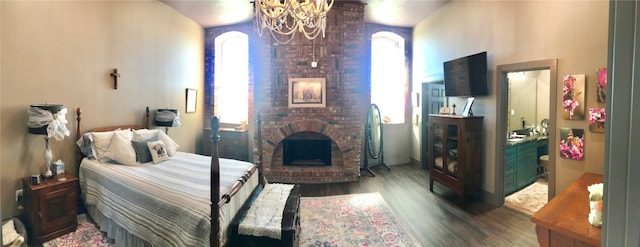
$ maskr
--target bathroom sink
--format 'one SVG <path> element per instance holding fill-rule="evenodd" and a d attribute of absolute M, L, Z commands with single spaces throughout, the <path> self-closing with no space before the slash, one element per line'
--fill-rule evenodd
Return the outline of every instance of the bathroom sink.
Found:
<path fill-rule="evenodd" d="M 515 137 L 517 138 L 511 138 L 507 139 L 508 142 L 512 142 L 512 143 L 516 142 L 520 142 L 525 140 L 525 138 L 519 138 Z"/>

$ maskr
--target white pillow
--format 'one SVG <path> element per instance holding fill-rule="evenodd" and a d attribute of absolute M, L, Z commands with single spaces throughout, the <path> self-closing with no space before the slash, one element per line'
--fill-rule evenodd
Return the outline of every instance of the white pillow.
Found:
<path fill-rule="evenodd" d="M 103 132 L 91 132 L 92 140 L 92 147 L 95 159 L 101 162 L 108 161 L 104 159 L 104 154 L 110 146 L 113 135 L 116 133 L 124 138 L 129 141 L 132 139 L 132 135 L 130 129 L 124 130 L 118 130 Z"/>
<path fill-rule="evenodd" d="M 126 139 L 123 135 L 117 133 L 112 135 L 112 138 L 109 146 L 107 150 L 104 154 L 104 158 L 116 161 L 120 164 L 131 166 L 137 166 L 136 159 L 136 154 L 130 140 Z"/>
<path fill-rule="evenodd" d="M 168 155 L 171 157 L 175 154 L 176 150 L 180 147 L 176 142 L 171 139 L 168 135 L 161 131 L 158 131 L 158 134 L 159 140 L 163 141 L 166 147 Z"/>
<path fill-rule="evenodd" d="M 165 161 L 169 159 L 169 156 L 167 152 L 167 149 L 164 142 L 160 140 L 160 141 L 147 142 L 147 145 L 151 154 L 154 165 L 155 164 Z"/>
<path fill-rule="evenodd" d="M 149 139 L 158 135 L 159 130 L 157 129 L 139 129 L 137 130 L 133 130 L 133 140 L 136 141 L 140 141 Z"/>
<path fill-rule="evenodd" d="M 141 129 L 137 130 L 133 130 L 133 140 L 137 141 L 146 140 L 153 137 L 158 137 L 162 141 L 163 141 L 167 150 L 169 157 L 172 157 L 180 146 L 174 141 L 164 132 L 158 129 Z"/>

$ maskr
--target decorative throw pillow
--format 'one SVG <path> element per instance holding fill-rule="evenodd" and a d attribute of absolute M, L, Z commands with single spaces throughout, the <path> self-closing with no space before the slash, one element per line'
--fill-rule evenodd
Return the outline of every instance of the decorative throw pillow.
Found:
<path fill-rule="evenodd" d="M 80 150 L 83 155 L 91 159 L 95 159 L 95 156 L 94 151 L 92 148 L 92 140 L 91 133 L 83 133 L 82 138 L 78 139 L 76 143 Z"/>
<path fill-rule="evenodd" d="M 152 161 L 152 157 L 146 142 L 151 142 L 159 140 L 157 136 L 156 137 L 152 137 L 148 139 L 139 141 L 134 140 L 132 141 L 132 145 L 136 153 L 136 160 L 141 163 L 145 163 L 150 162 Z"/>
<path fill-rule="evenodd" d="M 138 141 L 140 141 L 148 139 L 158 135 L 158 129 L 138 129 L 132 131 L 133 136 L 133 140 Z"/>
<path fill-rule="evenodd" d="M 104 158 L 116 161 L 117 163 L 130 166 L 137 166 L 136 159 L 136 152 L 131 144 L 130 140 L 127 139 L 122 135 L 116 133 L 112 135 L 112 139 L 108 149 L 104 154 Z"/>
<path fill-rule="evenodd" d="M 169 158 L 165 144 L 162 140 L 158 140 L 160 141 L 148 142 L 147 141 L 147 145 L 151 155 L 154 164 L 157 164 L 164 161 L 168 160 Z"/>
<path fill-rule="evenodd" d="M 124 130 L 117 130 L 105 132 L 91 132 L 92 140 L 92 147 L 94 154 L 95 159 L 101 162 L 108 162 L 109 160 L 104 157 L 104 154 L 110 146 L 113 135 L 116 134 L 120 135 L 127 140 L 131 140 L 132 136 L 130 129 Z"/>
<path fill-rule="evenodd" d="M 158 131 L 158 134 L 159 140 L 163 141 L 166 147 L 168 156 L 172 157 L 175 153 L 179 146 L 176 142 L 171 139 L 168 135 L 161 131 Z"/>

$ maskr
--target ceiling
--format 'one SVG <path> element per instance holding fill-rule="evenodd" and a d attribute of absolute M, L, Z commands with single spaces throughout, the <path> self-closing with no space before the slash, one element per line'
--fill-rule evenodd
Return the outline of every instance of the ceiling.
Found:
<path fill-rule="evenodd" d="M 205 28 L 216 26 L 221 26 L 239 23 L 249 21 L 253 18 L 253 5 L 250 0 L 160 0 L 196 22 Z M 413 27 L 451 0 L 360 0 L 366 4 L 365 11 L 365 21 L 367 22 L 392 26 Z"/>

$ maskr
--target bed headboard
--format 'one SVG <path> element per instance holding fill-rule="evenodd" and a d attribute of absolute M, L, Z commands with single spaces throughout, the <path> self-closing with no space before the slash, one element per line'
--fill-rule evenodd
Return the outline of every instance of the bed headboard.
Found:
<path fill-rule="evenodd" d="M 82 131 L 81 124 L 81 109 L 78 107 L 76 111 L 77 118 L 76 119 L 77 121 L 76 140 L 79 140 L 85 132 L 103 132 L 110 131 L 118 129 L 145 129 L 150 127 L 149 120 L 149 107 L 145 107 L 145 121 L 144 125 L 135 125 L 137 124 L 129 125 L 120 125 L 100 127 L 93 128 L 86 131 Z M 80 163 L 84 157 L 79 147 L 76 146 L 76 174 L 79 174 Z"/>

